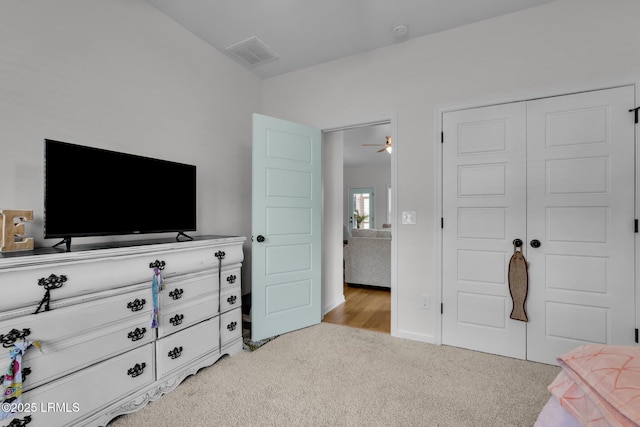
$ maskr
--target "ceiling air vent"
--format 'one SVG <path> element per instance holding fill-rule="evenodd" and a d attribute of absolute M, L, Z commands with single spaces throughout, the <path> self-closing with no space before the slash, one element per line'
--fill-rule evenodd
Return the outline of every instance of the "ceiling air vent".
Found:
<path fill-rule="evenodd" d="M 244 63 L 251 66 L 257 66 L 277 59 L 280 57 L 258 38 L 254 36 L 250 38 L 226 48 L 227 51 L 233 56 L 240 59 Z"/>

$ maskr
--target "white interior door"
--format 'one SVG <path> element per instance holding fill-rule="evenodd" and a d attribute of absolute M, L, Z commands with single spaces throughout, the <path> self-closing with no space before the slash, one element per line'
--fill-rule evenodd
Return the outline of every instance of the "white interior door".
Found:
<path fill-rule="evenodd" d="M 321 131 L 315 128 L 262 115 L 253 114 L 252 189 L 252 274 L 251 339 L 256 341 L 319 323 L 321 318 Z"/>
<path fill-rule="evenodd" d="M 554 364 L 556 357 L 581 344 L 595 343 L 632 345 L 634 341 L 635 308 L 634 257 L 635 234 L 634 229 L 634 117 L 628 110 L 634 105 L 634 89 L 630 87 L 618 88 L 536 100 L 527 103 L 527 156 L 528 172 L 527 185 L 528 211 L 527 234 L 529 270 L 529 317 L 527 347 L 528 360 Z M 541 244 L 537 249 L 530 246 L 531 240 L 538 240 Z"/>
<path fill-rule="evenodd" d="M 634 253 L 635 151 L 633 115 L 627 111 L 634 106 L 634 87 L 625 87 L 459 111 L 443 114 L 444 143 L 443 148 L 443 343 L 498 354 L 554 364 L 558 356 L 579 345 L 589 343 L 632 344 L 634 340 L 635 314 L 635 257 Z M 527 310 L 529 323 L 509 319 L 512 305 L 507 282 L 508 261 L 513 251 L 512 241 L 516 238 L 524 240 L 523 252 L 529 264 Z"/>
<path fill-rule="evenodd" d="M 511 302 L 507 279 L 509 260 L 513 252 L 513 239 L 526 239 L 526 194 L 523 190 L 526 181 L 525 130 L 525 103 L 514 103 L 447 113 L 443 115 L 443 129 L 445 137 L 443 148 L 443 285 L 443 310 L 442 339 L 445 344 L 518 358 L 525 358 L 526 324 L 510 319 Z"/>

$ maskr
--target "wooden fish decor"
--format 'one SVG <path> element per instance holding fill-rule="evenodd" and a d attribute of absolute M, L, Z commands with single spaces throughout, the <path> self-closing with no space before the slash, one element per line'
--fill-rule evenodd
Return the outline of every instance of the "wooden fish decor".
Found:
<path fill-rule="evenodd" d="M 527 263 L 523 255 L 514 240 L 514 253 L 510 260 L 508 276 L 510 293 L 512 298 L 513 308 L 510 315 L 511 319 L 528 322 L 525 306 L 528 290 L 528 274 Z"/>

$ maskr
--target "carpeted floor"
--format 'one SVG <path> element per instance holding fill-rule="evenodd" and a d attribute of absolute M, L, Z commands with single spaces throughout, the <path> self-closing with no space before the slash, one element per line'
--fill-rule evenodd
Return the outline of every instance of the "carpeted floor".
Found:
<path fill-rule="evenodd" d="M 445 346 L 439 346 L 397 338 L 384 334 L 325 323 L 283 335 L 254 351 L 244 351 L 232 357 L 228 357 L 188 378 L 174 391 L 151 403 L 138 412 L 115 419 L 108 427 L 143 426 L 452 426 L 495 427 L 518 426 L 531 427 L 550 395 L 546 388 L 561 368 Z"/>

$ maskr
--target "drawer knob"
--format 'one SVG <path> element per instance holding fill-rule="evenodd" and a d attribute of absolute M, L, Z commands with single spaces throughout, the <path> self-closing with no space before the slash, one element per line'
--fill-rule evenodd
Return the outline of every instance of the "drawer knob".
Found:
<path fill-rule="evenodd" d="M 176 314 L 175 316 L 169 319 L 169 321 L 173 326 L 177 326 L 181 324 L 184 318 L 184 315 L 182 314 Z"/>
<path fill-rule="evenodd" d="M 237 326 L 237 322 L 233 321 L 227 325 L 227 329 L 230 331 L 234 331 L 235 330 Z"/>
<path fill-rule="evenodd" d="M 180 288 L 176 288 L 169 293 L 169 295 L 173 300 L 177 300 L 181 298 L 183 294 L 184 290 Z"/>
<path fill-rule="evenodd" d="M 132 368 L 128 369 L 127 374 L 133 378 L 137 377 L 143 373 L 146 366 L 146 362 L 145 364 L 144 362 L 140 364 L 136 363 Z"/>
<path fill-rule="evenodd" d="M 168 357 L 170 357 L 172 359 L 176 359 L 181 356 L 181 355 L 183 348 L 182 346 L 178 347 L 174 347 L 174 349 L 168 352 Z"/>
<path fill-rule="evenodd" d="M 236 303 L 237 297 L 238 296 L 233 295 L 228 298 L 227 297 L 227 302 L 232 305 Z"/>
<path fill-rule="evenodd" d="M 220 260 L 224 259 L 226 254 L 225 253 L 224 251 L 219 251 L 215 253 L 215 257 L 219 259 Z"/>
<path fill-rule="evenodd" d="M 228 276 L 226 280 L 227 280 L 227 282 L 231 284 L 235 283 L 237 277 L 235 276 L 237 275 L 232 275 Z"/>
<path fill-rule="evenodd" d="M 4 348 L 10 348 L 14 345 L 16 341 L 25 339 L 25 337 L 29 336 L 31 332 L 29 328 L 25 328 L 21 331 L 14 329 L 10 330 L 6 335 L 0 335 L 0 342 Z"/>
<path fill-rule="evenodd" d="M 127 306 L 132 312 L 136 312 L 141 310 L 143 309 L 146 302 L 146 300 L 144 299 L 140 299 L 136 298 L 135 300 L 128 303 Z"/>
<path fill-rule="evenodd" d="M 149 264 L 149 268 L 156 268 L 160 270 L 164 270 L 166 263 L 163 261 L 157 260 Z"/>
<path fill-rule="evenodd" d="M 132 340 L 130 341 L 135 341 L 139 340 L 143 338 L 145 333 L 146 333 L 146 328 L 142 327 L 144 328 L 136 328 L 135 330 L 131 331 L 128 334 L 128 338 Z"/>

